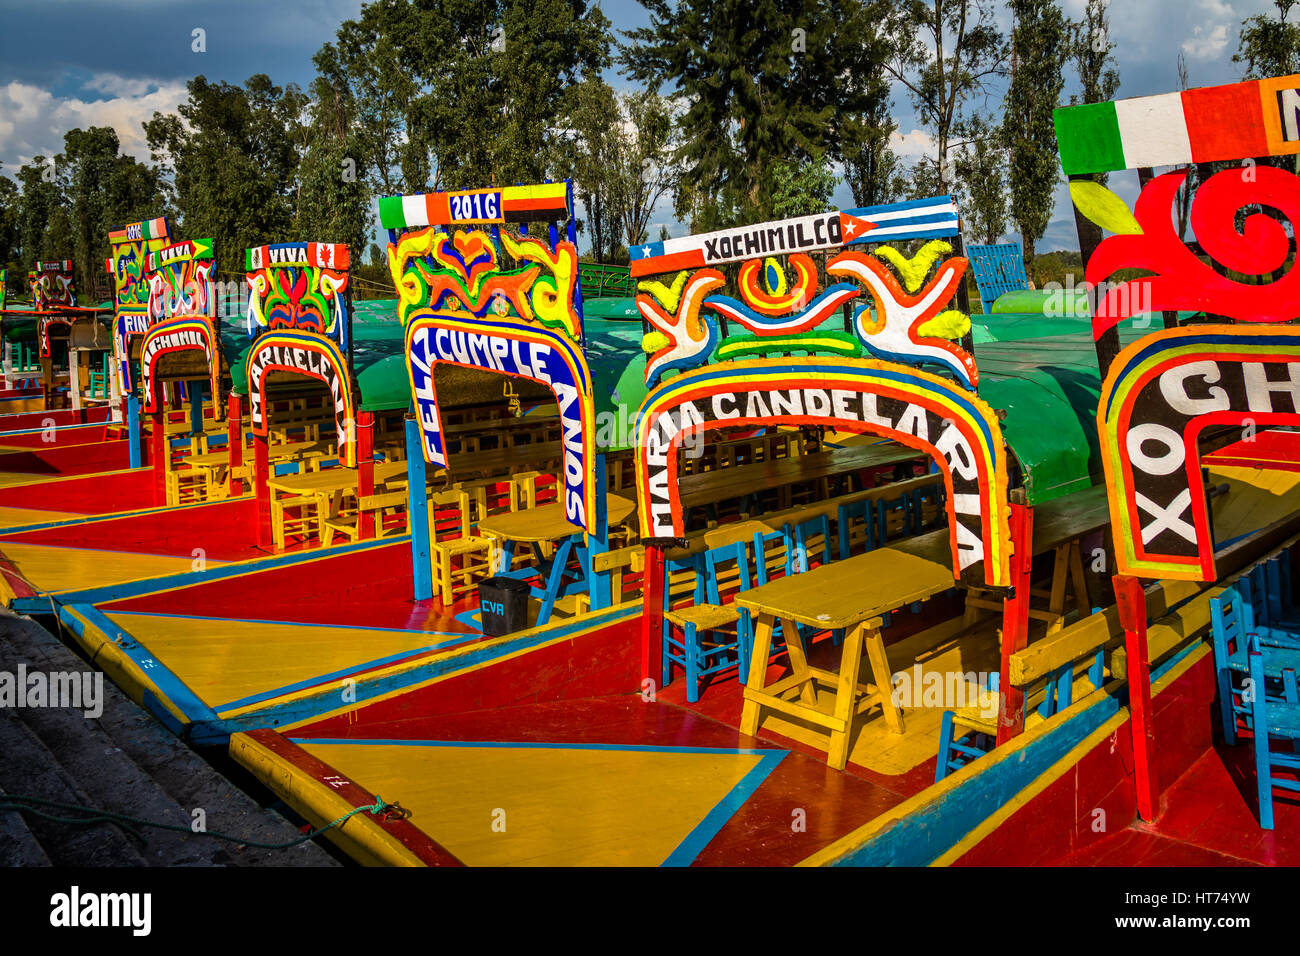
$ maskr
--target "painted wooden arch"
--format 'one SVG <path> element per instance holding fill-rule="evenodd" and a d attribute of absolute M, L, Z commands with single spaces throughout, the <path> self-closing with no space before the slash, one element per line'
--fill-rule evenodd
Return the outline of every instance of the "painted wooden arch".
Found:
<path fill-rule="evenodd" d="M 412 313 L 407 322 L 406 341 L 408 375 L 420 427 L 425 460 L 443 468 L 447 463 L 433 369 L 440 363 L 482 370 L 530 380 L 546 385 L 555 394 L 562 425 L 566 518 L 589 532 L 596 532 L 594 414 L 590 372 L 582 352 L 566 334 L 537 325 L 525 325 L 516 320 L 493 320 L 459 312 L 460 317 L 428 309 Z"/>
<path fill-rule="evenodd" d="M 333 399 L 341 463 L 354 468 L 357 463 L 355 422 L 358 396 L 352 380 L 347 362 L 337 344 L 326 336 L 301 332 L 273 332 L 260 336 L 247 355 L 247 384 L 250 401 L 250 414 L 254 433 L 260 436 L 268 435 L 270 425 L 266 392 L 268 373 L 275 371 L 285 371 L 318 379 L 327 386 Z"/>
<path fill-rule="evenodd" d="M 776 425 L 822 425 L 839 430 L 875 434 L 896 440 L 931 456 L 939 466 L 947 491 L 954 578 L 983 561 L 985 585 L 1008 586 L 1010 543 L 1006 452 L 998 420 L 991 406 L 946 378 L 896 364 L 866 359 L 791 358 L 783 361 L 757 360 L 728 363 L 687 372 L 659 386 L 646 397 L 637 419 L 637 476 L 641 507 L 641 534 L 647 538 L 681 537 L 685 530 L 677 486 L 677 448 L 687 436 L 722 427 Z"/>
<path fill-rule="evenodd" d="M 214 413 L 222 417 L 222 403 L 216 400 L 220 393 L 220 351 L 210 322 L 198 317 L 180 317 L 152 325 L 144 337 L 141 353 L 141 365 L 144 388 L 144 410 L 148 412 L 162 411 L 160 399 L 162 391 L 160 377 L 169 356 L 198 352 L 202 353 L 214 400 Z"/>
<path fill-rule="evenodd" d="M 1215 581 L 1214 558 L 1196 442 L 1201 430 L 1211 425 L 1300 426 L 1300 328 L 1289 326 L 1198 326 L 1160 331 L 1135 342 L 1120 352 L 1104 385 L 1098 409 L 1098 424 L 1120 572 L 1143 577 Z"/>

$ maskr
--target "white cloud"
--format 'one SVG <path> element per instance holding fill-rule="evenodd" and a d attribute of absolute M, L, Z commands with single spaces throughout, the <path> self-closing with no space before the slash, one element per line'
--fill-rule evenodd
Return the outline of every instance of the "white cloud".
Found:
<path fill-rule="evenodd" d="M 1192 36 L 1182 43 L 1181 49 L 1190 58 L 1196 60 L 1208 60 L 1221 57 L 1228 43 L 1227 24 L 1219 23 L 1207 29 L 1201 25 L 1194 26 Z"/>
<path fill-rule="evenodd" d="M 906 134 L 896 131 L 891 135 L 889 145 L 892 151 L 901 158 L 915 160 L 927 156 L 937 155 L 937 146 L 932 136 L 923 130 L 915 129 Z"/>
<path fill-rule="evenodd" d="M 19 82 L 11 82 L 0 87 L 0 167 L 10 174 L 37 155 L 51 156 L 62 150 L 64 135 L 69 129 L 108 126 L 117 132 L 123 153 L 147 161 L 149 155 L 142 124 L 156 113 L 174 111 L 187 95 L 184 82 L 129 79 L 111 74 L 98 74 L 84 86 L 87 91 L 105 94 L 104 99 L 82 99 L 74 97 L 57 97 L 38 87 Z"/>

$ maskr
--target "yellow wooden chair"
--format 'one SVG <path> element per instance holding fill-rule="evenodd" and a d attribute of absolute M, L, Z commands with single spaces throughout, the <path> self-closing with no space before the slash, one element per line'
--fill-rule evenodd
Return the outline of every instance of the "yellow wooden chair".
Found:
<path fill-rule="evenodd" d="M 405 533 L 407 523 L 404 517 L 402 524 L 386 525 L 384 518 L 406 513 L 407 497 L 405 490 L 361 497 L 357 509 L 349 514 L 340 514 L 331 509 L 332 513 L 322 521 L 321 535 L 323 548 L 332 545 L 335 534 L 344 534 L 354 543 L 360 540 L 359 519 L 362 514 L 373 514 L 375 519 L 375 537 L 380 539 Z"/>
<path fill-rule="evenodd" d="M 474 590 L 479 580 L 491 574 L 492 549 L 491 539 L 485 536 L 472 535 L 465 537 L 431 542 L 431 553 L 434 577 L 438 584 L 442 603 L 445 608 L 451 607 L 457 596 Z"/>

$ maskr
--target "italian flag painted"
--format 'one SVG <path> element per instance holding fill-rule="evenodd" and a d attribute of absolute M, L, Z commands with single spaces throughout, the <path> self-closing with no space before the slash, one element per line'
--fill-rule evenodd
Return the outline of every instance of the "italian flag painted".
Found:
<path fill-rule="evenodd" d="M 1300 74 L 1291 76 L 1057 109 L 1054 118 L 1063 170 L 1068 176 L 1158 166 L 1229 160 L 1300 153 Z"/>

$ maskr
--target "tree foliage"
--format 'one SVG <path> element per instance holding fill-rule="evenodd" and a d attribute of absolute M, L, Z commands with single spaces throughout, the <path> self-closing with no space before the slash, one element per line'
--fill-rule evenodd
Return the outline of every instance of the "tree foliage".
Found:
<path fill-rule="evenodd" d="M 1054 207 L 1054 194 L 1059 168 L 1053 112 L 1059 105 L 1064 82 L 1062 69 L 1069 54 L 1067 21 L 1055 0 L 1011 0 L 1010 5 L 1015 21 L 1012 37 L 1012 64 L 1011 79 L 1004 102 L 1002 133 L 1008 147 L 1010 199 L 1013 216 L 1021 235 L 1026 264 L 1033 261 L 1036 242 L 1044 235 Z"/>

